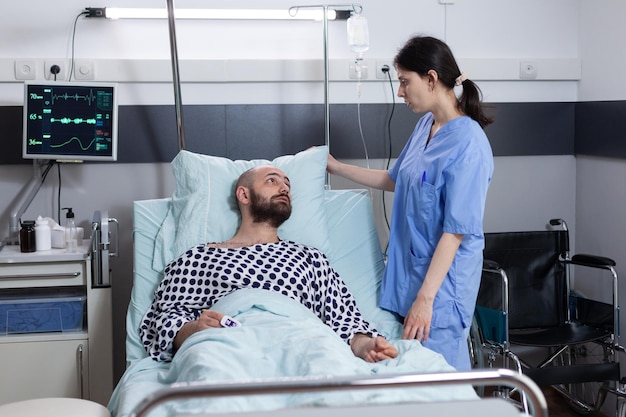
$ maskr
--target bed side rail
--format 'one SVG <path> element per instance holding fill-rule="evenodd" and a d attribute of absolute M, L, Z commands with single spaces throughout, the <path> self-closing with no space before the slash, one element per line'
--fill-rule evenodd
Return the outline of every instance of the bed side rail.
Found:
<path fill-rule="evenodd" d="M 547 402 L 541 390 L 529 377 L 507 369 L 495 369 L 491 370 L 475 370 L 464 372 L 449 372 L 429 374 L 406 374 L 351 378 L 291 378 L 263 381 L 252 383 L 215 384 L 199 383 L 178 383 L 159 390 L 147 396 L 135 408 L 130 417 L 144 417 L 154 408 L 163 403 L 171 401 L 190 398 L 269 394 L 314 392 L 382 388 L 396 388 L 408 386 L 422 386 L 470 384 L 475 386 L 498 385 L 504 385 L 516 388 L 525 393 L 531 405 L 531 415 L 538 417 L 548 417 Z"/>

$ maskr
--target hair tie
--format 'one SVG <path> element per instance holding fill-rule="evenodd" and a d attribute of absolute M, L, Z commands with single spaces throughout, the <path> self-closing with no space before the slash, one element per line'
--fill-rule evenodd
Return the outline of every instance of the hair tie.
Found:
<path fill-rule="evenodd" d="M 466 74 L 462 72 L 455 80 L 455 86 L 461 86 L 464 81 L 467 80 L 467 76 Z"/>

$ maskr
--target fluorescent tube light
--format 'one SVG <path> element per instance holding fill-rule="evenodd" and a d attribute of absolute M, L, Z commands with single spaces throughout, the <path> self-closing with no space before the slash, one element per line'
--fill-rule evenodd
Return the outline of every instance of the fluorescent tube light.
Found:
<path fill-rule="evenodd" d="M 323 10 L 307 10 L 301 9 L 296 11 L 292 10 L 250 9 L 174 9 L 174 15 L 176 19 L 198 19 L 221 20 L 323 20 Z M 104 16 L 93 16 L 96 17 L 105 17 L 111 19 L 168 19 L 167 8 L 122 8 L 106 7 L 98 10 L 104 9 Z M 334 20 L 338 17 L 336 10 L 328 9 L 328 20 Z"/>

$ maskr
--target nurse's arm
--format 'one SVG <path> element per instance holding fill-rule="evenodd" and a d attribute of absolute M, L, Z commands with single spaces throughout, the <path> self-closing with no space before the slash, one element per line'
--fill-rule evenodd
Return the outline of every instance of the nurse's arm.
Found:
<path fill-rule="evenodd" d="M 366 168 L 340 162 L 330 155 L 328 157 L 327 171 L 331 174 L 340 176 L 368 187 L 393 192 L 395 189 L 395 183 L 389 175 L 387 170 L 383 170 Z"/>
<path fill-rule="evenodd" d="M 462 234 L 443 233 L 438 243 L 427 271 L 425 279 L 419 291 L 415 300 L 405 318 L 403 337 L 405 339 L 416 339 L 420 341 L 426 341 L 429 335 L 432 318 L 433 304 L 435 297 L 441 286 L 448 272 L 463 238 Z"/>

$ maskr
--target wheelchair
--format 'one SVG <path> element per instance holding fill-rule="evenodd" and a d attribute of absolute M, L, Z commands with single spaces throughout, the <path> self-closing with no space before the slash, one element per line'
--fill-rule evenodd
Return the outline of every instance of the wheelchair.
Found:
<path fill-rule="evenodd" d="M 566 223 L 560 219 L 552 219 L 546 231 L 485 233 L 485 242 L 483 271 L 470 338 L 470 351 L 476 367 L 500 367 L 513 369 L 528 376 L 540 386 L 550 386 L 566 398 L 573 410 L 581 414 L 590 414 L 600 410 L 609 392 L 616 396 L 617 415 L 626 417 L 626 379 L 621 377 L 619 358 L 624 351 L 619 340 L 619 313 L 618 278 L 613 260 L 605 257 L 582 254 L 569 256 L 569 234 Z M 573 277 L 577 283 L 591 278 L 596 287 L 611 285 L 612 300 L 589 299 L 573 289 L 570 282 Z M 514 401 L 527 413 L 528 405 L 523 393 L 515 393 L 503 388 L 495 391 L 495 395 Z"/>

